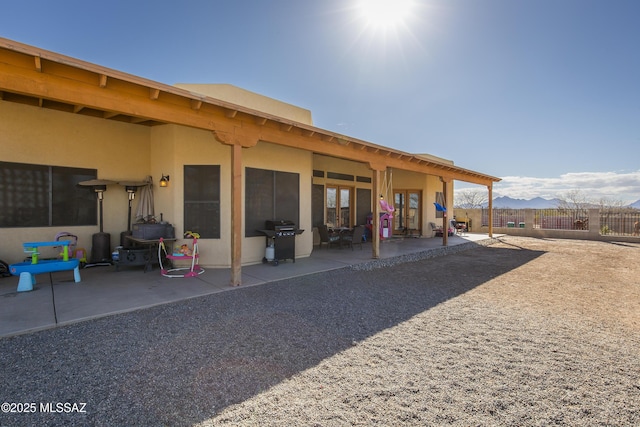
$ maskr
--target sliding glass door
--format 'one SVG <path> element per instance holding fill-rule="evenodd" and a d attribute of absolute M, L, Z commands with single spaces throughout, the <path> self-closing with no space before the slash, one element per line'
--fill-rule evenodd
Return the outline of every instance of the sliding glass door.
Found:
<path fill-rule="evenodd" d="M 395 207 L 393 222 L 394 234 L 405 234 L 408 232 L 421 234 L 421 192 L 418 190 L 394 190 L 394 209 Z"/>
<path fill-rule="evenodd" d="M 326 209 L 327 227 L 351 227 L 352 219 L 352 197 L 353 189 L 349 187 L 343 187 L 327 186 Z"/>

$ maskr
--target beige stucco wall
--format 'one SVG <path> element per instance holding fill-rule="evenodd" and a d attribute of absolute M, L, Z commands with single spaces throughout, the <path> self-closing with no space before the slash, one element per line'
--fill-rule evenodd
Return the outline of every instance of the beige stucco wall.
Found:
<path fill-rule="evenodd" d="M 152 141 L 151 166 L 156 182 L 162 174 L 170 175 L 170 185 L 166 188 L 157 188 L 155 194 L 156 217 L 163 213 L 163 218 L 174 225 L 177 238 L 181 237 L 186 230 L 183 229 L 184 165 L 220 165 L 221 180 L 220 197 L 221 212 L 220 225 L 221 234 L 219 239 L 199 239 L 200 259 L 201 265 L 208 267 L 229 267 L 231 259 L 231 147 L 218 142 L 211 132 L 174 125 L 158 126 L 152 130 Z M 300 228 L 310 230 L 310 187 L 311 153 L 267 143 L 261 142 L 255 147 L 242 149 L 243 168 L 250 167 L 299 173 L 300 177 Z M 243 237 L 242 242 L 242 265 L 261 263 L 265 253 L 265 237 Z M 309 256 L 312 246 L 312 237 L 310 232 L 306 232 L 296 238 L 296 258 Z M 244 188 L 245 182 L 243 177 L 242 192 L 242 209 L 244 212 Z M 180 238 L 176 244 L 180 244 L 188 241 Z M 243 218 L 242 232 L 244 236 L 244 216 Z"/>
<path fill-rule="evenodd" d="M 390 185 L 392 191 L 397 189 L 408 190 L 420 190 L 422 194 L 422 211 L 421 224 L 423 236 L 429 236 L 429 222 L 439 222 L 443 220 L 436 218 L 435 208 L 433 204 L 436 200 L 436 192 L 442 192 L 443 186 L 438 176 L 426 175 L 414 172 L 401 170 L 387 170 L 386 182 L 382 173 L 380 186 Z M 372 172 L 366 164 L 322 155 L 313 155 L 313 169 L 328 172 L 342 173 L 357 176 L 372 177 Z M 372 184 L 354 181 L 334 180 L 336 179 L 313 177 L 313 183 L 320 185 L 338 185 L 348 187 L 373 189 Z M 448 200 L 453 200 L 453 184 L 449 184 L 448 189 Z M 392 198 L 393 194 L 384 194 L 384 198 Z M 373 196 L 376 201 L 378 197 L 372 189 L 372 191 Z"/>
<path fill-rule="evenodd" d="M 162 175 L 170 175 L 169 187 L 154 187 L 155 213 L 158 221 L 162 213 L 162 218 L 174 226 L 176 236 L 179 240 L 175 244 L 191 243 L 190 239 L 182 239 L 184 232 L 184 213 L 183 207 L 184 193 L 184 165 L 220 165 L 220 177 L 221 235 L 219 239 L 199 239 L 200 263 L 205 267 L 229 267 L 231 260 L 230 248 L 231 238 L 229 231 L 231 226 L 230 209 L 231 204 L 230 181 L 231 174 L 230 163 L 231 148 L 215 140 L 212 132 L 175 125 L 153 127 L 151 141 L 151 170 L 156 183 Z"/>
<path fill-rule="evenodd" d="M 313 161 L 312 153 L 302 150 L 298 150 L 264 142 L 260 142 L 254 147 L 243 150 L 243 168 L 248 167 L 297 173 L 299 174 L 300 196 L 300 221 L 299 228 L 305 230 L 303 234 L 296 236 L 296 258 L 308 257 L 312 251 L 313 243 L 313 237 L 311 227 L 311 173 Z M 261 262 L 265 254 L 266 237 L 260 237 L 243 237 L 242 246 L 243 256 L 242 260 L 243 264 L 252 264 Z M 242 203 L 244 212 L 244 184 Z M 242 229 L 244 234 L 244 221 Z"/>
<path fill-rule="evenodd" d="M 153 176 L 156 219 L 161 217 L 175 226 L 177 238 L 183 235 L 183 195 L 184 191 L 183 164 L 209 164 L 221 166 L 221 239 L 200 239 L 201 265 L 208 267 L 229 267 L 231 259 L 231 148 L 218 142 L 211 132 L 175 125 L 147 127 L 0 101 L 0 143 L 3 161 L 97 169 L 99 178 L 120 181 L 142 181 L 148 175 Z M 311 183 L 345 185 L 355 188 L 372 188 L 370 183 L 354 181 L 350 183 L 328 178 L 314 178 L 311 173 L 315 169 L 371 178 L 372 172 L 366 164 L 314 154 L 310 152 L 259 141 L 256 147 L 242 149 L 242 168 L 249 167 L 298 173 L 300 180 L 300 227 L 306 232 L 296 237 L 296 258 L 308 257 L 313 248 L 313 235 L 311 225 Z M 97 226 L 1 229 L 0 259 L 10 263 L 21 261 L 24 257 L 22 251 L 22 242 L 52 240 L 59 231 L 69 231 L 79 237 L 78 246 L 91 251 L 91 236 L 100 230 Z M 435 193 L 443 188 L 438 177 L 403 171 L 394 171 L 393 188 L 422 189 L 423 199 L 422 229 L 428 231 L 428 222 L 435 221 Z M 111 234 L 111 248 L 120 245 L 120 234 L 127 227 L 128 199 L 124 187 L 116 184 L 109 186 L 104 195 L 104 231 Z M 242 264 L 247 265 L 261 262 L 264 255 L 265 237 L 242 237 Z M 162 174 L 170 176 L 170 187 L 161 189 L 157 184 Z M 139 198 L 135 199 L 132 210 L 135 214 Z M 244 212 L 244 178 L 242 188 L 242 204 Z M 453 185 L 450 186 L 449 200 L 452 200 Z"/>
<path fill-rule="evenodd" d="M 66 113 L 19 104 L 0 101 L 0 142 L 2 161 L 97 169 L 99 178 L 117 181 L 142 181 L 150 167 L 149 150 L 149 128 Z M 59 231 L 68 231 L 78 236 L 78 246 L 90 250 L 92 235 L 100 230 L 97 226 L 68 227 L 0 228 L 2 240 L 0 247 L 0 258 L 9 263 L 21 261 L 24 257 L 22 251 L 22 243 L 26 241 L 42 241 L 53 240 Z M 104 195 L 104 231 L 110 233 L 112 248 L 119 244 L 120 232 L 126 230 L 128 206 L 127 193 L 121 185 L 109 185 Z"/>
<path fill-rule="evenodd" d="M 164 125 L 151 128 L 0 101 L 0 141 L 3 151 L 2 161 L 98 169 L 98 178 L 119 181 L 142 181 L 148 175 L 153 176 L 156 219 L 162 218 L 175 226 L 177 238 L 183 235 L 183 195 L 184 191 L 183 164 L 212 164 L 221 166 L 221 239 L 200 239 L 201 264 L 210 267 L 229 267 L 231 260 L 231 215 L 231 147 L 217 142 L 211 132 L 174 125 Z M 308 257 L 312 248 L 310 187 L 311 183 L 312 153 L 261 142 L 256 147 L 242 150 L 244 166 L 300 173 L 300 227 L 308 231 L 296 238 L 296 257 Z M 48 227 L 1 229 L 3 243 L 0 247 L 0 258 L 9 263 L 23 260 L 22 242 L 53 240 L 58 232 L 67 231 L 79 236 L 78 246 L 91 251 L 92 235 L 100 230 L 98 225 L 75 227 Z M 103 200 L 104 213 L 103 230 L 111 235 L 111 249 L 120 244 L 120 233 L 127 228 L 128 198 L 123 186 L 115 184 L 107 187 Z M 243 264 L 261 263 L 264 254 L 264 237 L 242 238 Z M 157 184 L 162 174 L 170 176 L 170 187 L 161 189 Z M 132 212 L 134 217 L 139 197 L 133 203 Z"/>
<path fill-rule="evenodd" d="M 317 154 L 313 156 L 313 169 L 325 172 L 325 178 L 313 177 L 313 184 L 325 186 L 325 208 L 326 206 L 326 186 L 334 186 L 351 187 L 355 190 L 359 188 L 368 189 L 372 189 L 372 184 L 364 182 L 339 180 L 327 177 L 327 172 L 332 172 L 341 174 L 352 175 L 355 177 L 361 177 L 372 178 L 372 172 L 366 164 L 360 162 L 356 162 L 343 159 L 335 158 Z M 354 193 L 354 207 L 353 205 L 354 212 L 358 212 L 357 199 Z M 370 202 L 365 210 L 371 211 Z M 364 225 L 362 224 L 353 224 L 356 225 Z"/>
<path fill-rule="evenodd" d="M 173 86 L 213 98 L 251 109 L 312 126 L 313 124 L 311 111 L 300 107 L 271 98 L 228 84 L 194 84 L 178 83 Z"/>
<path fill-rule="evenodd" d="M 199 239 L 200 259 L 201 265 L 208 267 L 229 267 L 231 259 L 231 147 L 218 142 L 211 132 L 174 125 L 167 125 L 153 128 L 151 142 L 152 147 L 151 168 L 156 182 L 162 174 L 171 176 L 169 188 L 155 188 L 155 198 L 156 218 L 162 213 L 164 220 L 174 224 L 178 244 L 188 241 L 180 238 L 184 232 L 183 226 L 184 220 L 182 204 L 184 196 L 184 165 L 220 165 L 221 181 L 221 221 L 220 225 L 221 235 L 219 239 Z M 242 149 L 243 168 L 250 167 L 299 173 L 300 177 L 300 228 L 310 231 L 310 187 L 311 153 L 267 143 L 261 142 L 254 147 Z M 242 242 L 242 264 L 248 265 L 262 262 L 265 252 L 265 237 L 243 237 Z M 296 258 L 309 256 L 312 246 L 312 237 L 310 232 L 306 231 L 301 235 L 296 237 Z M 243 177 L 242 192 L 242 207 L 244 212 L 244 188 L 245 182 Z M 244 216 L 243 218 L 242 232 L 244 236 Z"/>
<path fill-rule="evenodd" d="M 397 170 L 393 170 L 392 185 L 394 190 L 420 190 L 422 193 L 422 215 L 421 220 L 422 236 L 430 237 L 430 231 L 429 222 L 434 222 L 441 225 L 442 218 L 436 218 L 436 213 L 434 203 L 436 200 L 436 193 L 443 191 L 443 185 L 438 176 L 428 175 L 409 171 Z M 449 183 L 447 190 L 447 200 L 452 201 L 453 192 L 453 184 Z M 452 206 L 452 202 L 448 203 Z"/>

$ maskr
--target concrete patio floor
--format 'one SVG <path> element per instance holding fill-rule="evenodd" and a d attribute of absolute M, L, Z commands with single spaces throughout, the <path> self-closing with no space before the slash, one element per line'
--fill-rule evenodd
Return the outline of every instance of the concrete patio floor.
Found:
<path fill-rule="evenodd" d="M 309 257 L 283 262 L 276 266 L 269 264 L 250 265 L 242 267 L 242 284 L 239 288 L 230 286 L 230 268 L 207 268 L 203 274 L 195 278 L 172 278 L 162 277 L 156 265 L 153 271 L 144 272 L 143 267 L 121 267 L 117 272 L 114 266 L 99 266 L 81 269 L 81 283 L 73 282 L 73 273 L 69 271 L 37 275 L 33 292 L 17 292 L 18 277 L 0 278 L 0 337 L 4 337 L 31 332 L 100 317 L 235 289 L 341 268 L 372 261 L 371 243 L 364 243 L 362 249 L 315 248 Z M 380 259 L 388 259 L 404 255 L 443 248 L 441 238 L 396 238 L 383 241 L 380 246 Z M 449 237 L 447 246 L 451 247 L 471 242 L 490 241 L 489 235 L 468 233 L 462 236 Z"/>

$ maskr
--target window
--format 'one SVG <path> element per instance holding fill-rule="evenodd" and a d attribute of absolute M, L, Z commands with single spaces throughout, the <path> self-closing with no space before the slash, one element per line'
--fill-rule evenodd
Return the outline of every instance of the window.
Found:
<path fill-rule="evenodd" d="M 97 206 L 95 194 L 90 187 L 78 186 L 79 182 L 97 178 L 97 171 L 93 169 L 87 169 L 28 164 L 4 162 L 0 162 L 0 227 L 32 227 L 97 225 Z"/>
<path fill-rule="evenodd" d="M 192 231 L 198 233 L 201 238 L 220 238 L 220 165 L 184 165 L 184 231 Z"/>
<path fill-rule="evenodd" d="M 299 174 L 295 173 L 251 168 L 245 168 L 245 237 L 264 236 L 257 230 L 264 229 L 266 220 L 291 220 L 299 227 L 299 199 L 300 195 L 299 184 Z"/>

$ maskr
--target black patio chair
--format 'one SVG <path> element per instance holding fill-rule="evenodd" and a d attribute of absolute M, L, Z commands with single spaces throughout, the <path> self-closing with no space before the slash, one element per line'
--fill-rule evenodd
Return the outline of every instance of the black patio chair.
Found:
<path fill-rule="evenodd" d="M 340 235 L 338 234 L 329 233 L 327 226 L 323 224 L 323 225 L 318 226 L 318 230 L 320 237 L 320 247 L 326 244 L 329 249 L 332 244 L 340 246 L 341 242 L 340 239 Z"/>
<path fill-rule="evenodd" d="M 354 245 L 359 244 L 362 250 L 362 244 L 364 232 L 364 226 L 356 226 L 351 233 L 343 235 L 341 241 L 341 245 L 351 247 L 352 251 Z"/>

